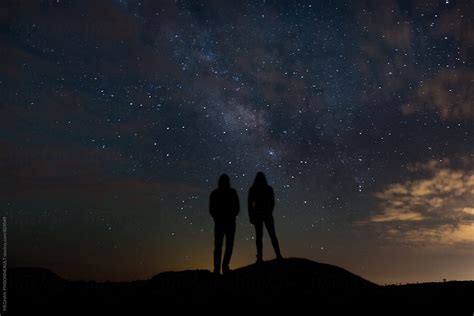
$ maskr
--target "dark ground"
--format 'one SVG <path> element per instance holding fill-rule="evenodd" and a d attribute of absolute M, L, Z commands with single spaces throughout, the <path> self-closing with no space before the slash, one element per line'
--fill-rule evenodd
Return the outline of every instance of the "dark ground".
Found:
<path fill-rule="evenodd" d="M 129 311 L 146 310 L 159 311 L 167 304 L 225 304 L 229 306 L 250 304 L 299 305 L 366 306 L 383 306 L 393 308 L 410 307 L 423 307 L 456 309 L 468 315 L 474 315 L 474 281 L 457 281 L 438 283 L 426 283 L 396 286 L 379 286 L 336 266 L 318 263 L 303 259 L 292 258 L 279 261 L 269 261 L 259 265 L 252 265 L 237 269 L 224 276 L 216 276 L 206 270 L 161 273 L 149 280 L 130 282 L 103 282 L 67 281 L 48 270 L 40 268 L 13 268 L 8 270 L 8 312 L 52 311 L 58 312 L 83 311 Z"/>

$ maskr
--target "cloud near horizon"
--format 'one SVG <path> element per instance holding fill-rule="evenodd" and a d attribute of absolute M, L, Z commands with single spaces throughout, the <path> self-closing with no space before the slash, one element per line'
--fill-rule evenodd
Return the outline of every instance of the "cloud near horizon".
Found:
<path fill-rule="evenodd" d="M 465 160 L 458 166 L 454 161 L 446 160 L 432 160 L 422 164 L 418 163 L 407 166 L 411 177 L 406 180 L 391 184 L 383 190 L 374 194 L 380 200 L 381 212 L 372 216 L 363 223 L 375 225 L 383 228 L 384 235 L 387 239 L 404 243 L 415 245 L 436 247 L 441 246 L 452 246 L 462 244 L 474 245 L 474 171 L 468 166 L 472 164 L 469 159 Z"/>

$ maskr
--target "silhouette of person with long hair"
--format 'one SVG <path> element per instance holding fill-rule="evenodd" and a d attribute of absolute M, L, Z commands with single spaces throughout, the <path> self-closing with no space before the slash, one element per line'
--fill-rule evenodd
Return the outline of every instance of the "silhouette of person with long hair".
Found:
<path fill-rule="evenodd" d="M 218 180 L 218 188 L 213 191 L 210 196 L 209 211 L 215 223 L 214 234 L 215 249 L 214 250 L 214 273 L 220 274 L 221 268 L 221 262 L 223 241 L 225 236 L 226 242 L 225 251 L 222 266 L 222 272 L 225 273 L 229 271 L 229 265 L 232 253 L 236 226 L 236 217 L 240 210 L 239 200 L 236 190 L 232 188 L 231 189 L 229 176 L 223 173 Z"/>
<path fill-rule="evenodd" d="M 263 172 L 258 172 L 253 184 L 248 193 L 248 209 L 250 221 L 255 227 L 256 233 L 257 263 L 263 262 L 262 244 L 263 230 L 263 224 L 265 224 L 273 246 L 277 259 L 282 259 L 278 241 L 275 230 L 273 215 L 273 211 L 275 204 L 273 188 L 267 184 L 266 178 Z"/>

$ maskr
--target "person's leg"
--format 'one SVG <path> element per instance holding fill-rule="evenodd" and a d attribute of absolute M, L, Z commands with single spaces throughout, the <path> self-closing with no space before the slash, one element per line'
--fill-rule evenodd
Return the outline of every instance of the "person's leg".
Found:
<path fill-rule="evenodd" d="M 224 235 L 224 230 L 222 229 L 222 225 L 215 224 L 214 235 L 215 248 L 214 249 L 214 273 L 220 274 L 221 269 L 221 265 L 222 247 Z"/>
<path fill-rule="evenodd" d="M 265 225 L 269 234 L 275 253 L 278 259 L 282 258 L 281 254 L 278 240 L 276 235 L 274 221 L 273 216 L 271 216 L 265 219 Z"/>
<path fill-rule="evenodd" d="M 263 235 L 263 221 L 261 220 L 256 220 L 255 224 L 256 234 L 256 238 L 257 258 L 257 262 L 261 262 L 263 259 L 262 241 Z"/>
<path fill-rule="evenodd" d="M 222 269 L 223 273 L 225 273 L 229 271 L 229 264 L 231 259 L 233 248 L 235 232 L 236 225 L 235 221 L 227 224 L 225 235 L 226 241 L 226 247 L 224 256 L 223 260 Z"/>

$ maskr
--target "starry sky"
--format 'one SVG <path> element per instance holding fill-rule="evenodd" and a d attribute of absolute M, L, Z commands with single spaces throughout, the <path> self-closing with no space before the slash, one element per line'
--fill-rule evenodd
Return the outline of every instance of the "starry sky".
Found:
<path fill-rule="evenodd" d="M 255 262 L 254 228 L 249 224 L 246 206 L 247 193 L 257 171 L 264 171 L 276 194 L 275 223 L 283 254 L 338 265 L 379 284 L 406 282 L 474 279 L 474 8 L 473 1 L 138 1 L 6 0 L 0 6 L 0 212 L 7 218 L 9 266 L 44 266 L 70 279 L 125 280 L 145 279 L 166 270 L 212 269 L 213 223 L 208 212 L 208 199 L 221 173 L 228 173 L 241 201 L 231 269 Z M 264 259 L 275 258 L 265 232 Z"/>

